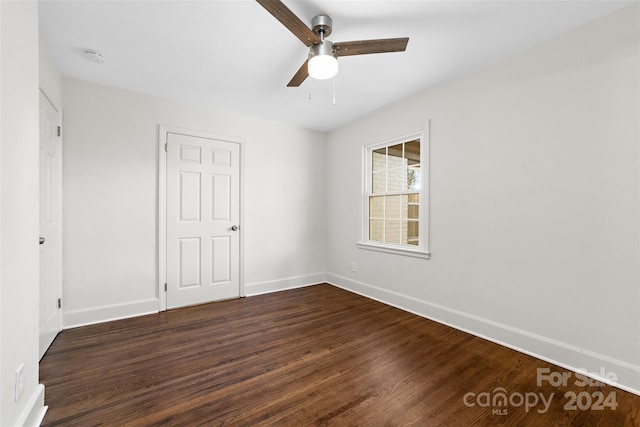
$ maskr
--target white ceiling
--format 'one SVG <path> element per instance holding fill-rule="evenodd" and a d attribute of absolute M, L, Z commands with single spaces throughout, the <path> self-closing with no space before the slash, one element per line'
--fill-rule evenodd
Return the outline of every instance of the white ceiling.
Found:
<path fill-rule="evenodd" d="M 287 6 L 305 22 L 322 13 L 330 15 L 334 23 L 330 40 L 337 41 L 398 37 L 411 37 L 406 52 L 344 57 L 339 59 L 339 73 L 335 80 L 335 106 L 332 101 L 333 80 L 321 81 L 308 78 L 300 88 L 287 88 L 286 84 L 306 58 L 309 49 L 254 0 L 144 1 L 89 0 L 40 0 L 40 31 L 44 45 L 64 76 L 176 100 L 288 123 L 310 129 L 329 131 L 369 112 L 444 81 L 487 66 L 584 24 L 636 2 L 614 0 L 510 1 L 340 0 L 284 1 Z M 105 64 L 90 63 L 81 53 L 86 49 L 97 49 L 107 59 Z"/>

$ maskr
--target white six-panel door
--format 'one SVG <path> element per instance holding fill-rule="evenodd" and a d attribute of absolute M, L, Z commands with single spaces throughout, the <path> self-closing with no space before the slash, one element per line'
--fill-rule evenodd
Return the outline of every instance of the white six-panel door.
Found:
<path fill-rule="evenodd" d="M 166 151 L 166 274 L 167 284 L 166 303 L 167 309 L 225 299 L 240 297 L 239 263 L 240 251 L 239 207 L 240 173 L 240 148 L 238 143 L 168 132 Z"/>
<path fill-rule="evenodd" d="M 61 329 L 61 315 L 59 307 L 59 298 L 61 298 L 61 172 L 61 143 L 58 135 L 59 115 L 46 97 L 40 93 L 40 176 L 39 189 L 40 247 L 39 330 L 39 357 L 41 358 Z"/>

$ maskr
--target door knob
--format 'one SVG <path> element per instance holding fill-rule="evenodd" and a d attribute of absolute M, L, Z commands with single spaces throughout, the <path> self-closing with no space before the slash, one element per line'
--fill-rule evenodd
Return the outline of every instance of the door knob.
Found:
<path fill-rule="evenodd" d="M 45 239 L 44 237 L 40 237 L 39 240 L 39 244 L 41 245 L 45 243 Z"/>
<path fill-rule="evenodd" d="M 232 231 L 236 231 L 240 228 L 236 225 L 233 225 L 231 228 Z"/>

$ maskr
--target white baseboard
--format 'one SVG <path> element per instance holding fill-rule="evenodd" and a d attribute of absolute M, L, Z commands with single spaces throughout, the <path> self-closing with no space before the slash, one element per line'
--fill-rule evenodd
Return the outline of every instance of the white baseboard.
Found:
<path fill-rule="evenodd" d="M 326 280 L 326 275 L 324 272 L 318 273 L 275 280 L 245 284 L 245 292 L 246 296 L 251 296 L 297 288 L 304 287 L 325 282 Z"/>
<path fill-rule="evenodd" d="M 159 312 L 159 302 L 156 298 L 128 303 L 101 306 L 77 310 L 65 311 L 63 315 L 63 328 L 67 329 L 110 321 L 150 314 Z M 325 272 L 292 277 L 282 279 L 253 283 L 245 285 L 245 295 L 251 296 L 307 286 L 324 282 L 326 277 Z"/>
<path fill-rule="evenodd" d="M 640 396 L 640 366 L 574 346 L 559 341 L 453 309 L 409 296 L 384 289 L 338 275 L 327 273 L 326 281 L 333 285 L 429 319 L 471 334 L 559 366 L 566 369 L 586 375 L 600 381 Z M 618 377 L 615 382 L 601 376 L 613 373 Z"/>
<path fill-rule="evenodd" d="M 48 407 L 44 405 L 44 392 L 45 388 L 43 384 L 38 384 L 31 395 L 16 424 L 17 426 L 24 427 L 36 427 L 40 426 Z"/>
<path fill-rule="evenodd" d="M 63 315 L 63 328 L 66 329 L 94 324 L 155 313 L 159 312 L 159 303 L 158 299 L 148 299 L 127 303 L 101 306 L 77 310 L 65 311 Z"/>

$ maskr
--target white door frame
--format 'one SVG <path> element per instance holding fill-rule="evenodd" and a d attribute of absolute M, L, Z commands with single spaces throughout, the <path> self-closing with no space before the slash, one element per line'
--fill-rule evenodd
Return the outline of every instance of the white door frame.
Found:
<path fill-rule="evenodd" d="M 56 249 L 57 254 L 56 263 L 55 291 L 56 298 L 61 301 L 62 297 L 62 284 L 63 280 L 62 261 L 63 253 L 62 242 L 63 238 L 62 227 L 62 215 L 63 211 L 62 204 L 63 200 L 62 189 L 62 167 L 63 163 L 62 154 L 62 137 L 60 132 L 56 138 L 56 170 L 55 183 L 56 187 L 55 214 L 57 222 L 56 233 Z M 62 125 L 62 110 L 55 105 L 41 87 L 39 91 L 40 99 L 40 103 L 45 102 L 49 104 L 56 113 L 56 119 L 57 125 L 60 129 Z M 63 309 L 59 305 L 57 316 L 57 327 L 59 333 L 63 328 Z M 39 172 L 41 167 L 39 164 Z"/>
<path fill-rule="evenodd" d="M 166 257 L 167 231 L 166 211 L 167 207 L 166 193 L 167 167 L 167 153 L 165 147 L 169 133 L 218 140 L 238 144 L 240 149 L 240 186 L 239 197 L 240 219 L 239 224 L 242 230 L 240 234 L 239 285 L 240 297 L 246 297 L 244 278 L 244 237 L 246 229 L 243 222 L 244 218 L 244 145 L 244 139 L 214 133 L 164 125 L 159 125 L 158 130 L 158 234 L 158 287 L 159 311 L 167 311 L 167 301 L 165 287 L 167 280 L 167 261 Z"/>

